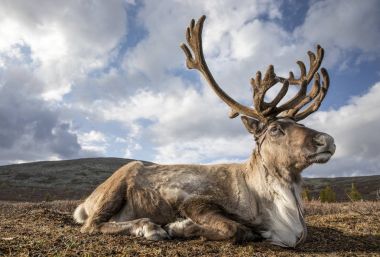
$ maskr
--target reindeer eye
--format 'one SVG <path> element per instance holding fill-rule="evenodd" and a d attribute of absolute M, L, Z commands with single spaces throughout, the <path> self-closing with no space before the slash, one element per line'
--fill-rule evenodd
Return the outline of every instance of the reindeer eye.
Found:
<path fill-rule="evenodd" d="M 283 132 L 279 126 L 274 126 L 270 128 L 269 131 L 270 135 L 275 136 L 281 134 L 279 133 L 283 133 Z"/>
<path fill-rule="evenodd" d="M 270 128 L 270 132 L 271 134 L 275 134 L 279 132 L 279 128 L 276 126 Z"/>

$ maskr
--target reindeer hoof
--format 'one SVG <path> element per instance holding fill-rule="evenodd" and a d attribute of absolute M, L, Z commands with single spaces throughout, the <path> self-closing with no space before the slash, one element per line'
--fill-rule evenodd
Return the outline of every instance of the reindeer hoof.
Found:
<path fill-rule="evenodd" d="M 161 228 L 159 228 L 143 236 L 148 240 L 155 241 L 167 240 L 171 238 L 170 237 L 167 232 L 163 229 Z"/>
<path fill-rule="evenodd" d="M 244 226 L 240 225 L 241 226 L 237 226 L 237 229 L 235 234 L 233 238 L 233 243 L 236 244 L 240 244 L 251 241 L 257 241 L 259 236 L 253 232 L 248 228 Z"/>
<path fill-rule="evenodd" d="M 98 229 L 96 227 L 90 226 L 82 226 L 80 230 L 81 233 L 94 234 L 98 232 Z"/>

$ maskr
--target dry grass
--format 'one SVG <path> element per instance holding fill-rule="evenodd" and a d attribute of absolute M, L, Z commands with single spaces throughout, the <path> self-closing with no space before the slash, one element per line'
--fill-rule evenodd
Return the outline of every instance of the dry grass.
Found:
<path fill-rule="evenodd" d="M 214 242 L 198 240 L 181 241 L 177 240 L 162 242 L 152 242 L 141 239 L 124 236 L 96 235 L 84 235 L 79 232 L 79 226 L 74 223 L 71 217 L 71 213 L 78 201 L 56 201 L 52 202 L 32 203 L 20 203 L 0 202 L 0 255 L 11 256 L 320 256 L 372 256 L 380 256 L 380 202 L 370 202 L 323 204 L 316 202 L 307 203 L 307 223 L 309 231 L 307 242 L 295 250 L 276 247 L 265 242 L 255 243 L 249 243 L 245 245 L 233 245 L 228 242 Z"/>
<path fill-rule="evenodd" d="M 365 215 L 371 215 L 374 213 L 380 213 L 380 202 L 370 201 L 345 202 L 337 203 L 322 203 L 319 201 L 313 200 L 315 201 L 306 202 L 306 207 L 305 205 L 307 215 L 326 215 L 346 213 L 353 213 Z"/>

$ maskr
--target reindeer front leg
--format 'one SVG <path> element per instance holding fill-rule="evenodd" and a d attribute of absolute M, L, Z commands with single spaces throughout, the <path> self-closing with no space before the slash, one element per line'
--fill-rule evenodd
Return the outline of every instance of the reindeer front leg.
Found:
<path fill-rule="evenodd" d="M 183 231 L 185 232 L 184 237 L 197 236 L 202 236 L 210 240 L 227 240 L 231 239 L 235 243 L 240 243 L 248 241 L 254 241 L 261 239 L 260 235 L 254 233 L 251 229 L 228 217 L 229 215 L 223 208 L 223 207 L 206 198 L 198 197 L 200 198 L 192 198 L 185 201 L 180 208 L 181 214 L 194 222 L 187 222 L 188 227 L 184 227 Z M 172 226 L 172 232 L 170 232 L 170 224 L 169 226 L 169 234 L 175 232 L 175 227 Z M 192 231 L 192 233 L 186 232 L 187 231 Z"/>

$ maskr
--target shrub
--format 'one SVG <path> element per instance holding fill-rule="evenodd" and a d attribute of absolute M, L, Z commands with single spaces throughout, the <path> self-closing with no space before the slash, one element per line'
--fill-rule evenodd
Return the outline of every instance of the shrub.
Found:
<path fill-rule="evenodd" d="M 331 203 L 332 202 L 336 202 L 336 194 L 332 189 L 330 185 L 327 185 L 322 191 L 321 189 L 320 196 L 320 200 L 322 203 L 325 202 Z"/>
<path fill-rule="evenodd" d="M 311 201 L 310 189 L 309 191 L 308 187 L 305 187 L 301 194 L 302 199 L 305 201 Z"/>
<path fill-rule="evenodd" d="M 357 189 L 354 183 L 352 183 L 350 191 L 347 194 L 348 196 L 351 201 L 357 201 L 362 200 L 362 197 L 360 193 Z"/>

